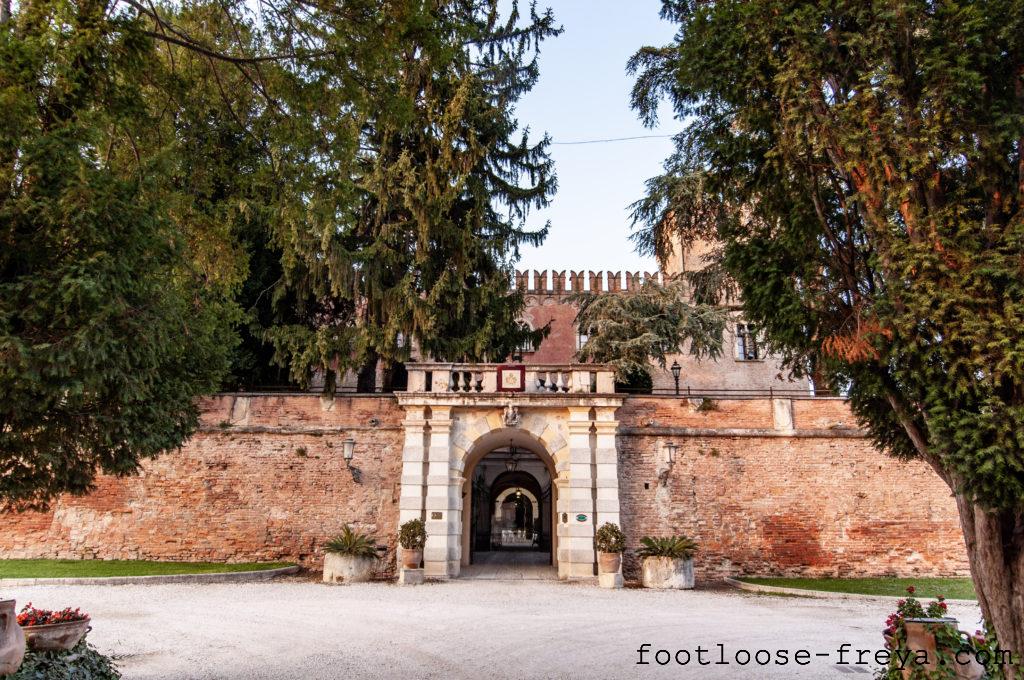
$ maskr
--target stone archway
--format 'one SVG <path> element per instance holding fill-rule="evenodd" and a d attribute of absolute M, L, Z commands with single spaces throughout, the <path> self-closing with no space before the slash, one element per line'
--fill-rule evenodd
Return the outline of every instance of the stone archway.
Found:
<path fill-rule="evenodd" d="M 496 515 L 506 499 L 514 494 L 522 493 L 531 503 L 531 508 L 533 519 L 538 521 L 541 509 L 541 504 L 537 496 L 528 489 L 520 487 L 508 487 L 497 496 L 492 502 Z"/>
<path fill-rule="evenodd" d="M 424 569 L 429 578 L 456 578 L 469 558 L 469 530 L 466 510 L 472 508 L 471 476 L 477 463 L 487 454 L 510 443 L 541 458 L 549 472 L 551 481 L 551 525 L 552 559 L 560 579 L 593 579 L 597 575 L 593 539 L 595 527 L 605 522 L 619 523 L 618 469 L 615 436 L 617 425 L 615 414 L 622 398 L 604 394 L 456 394 L 422 391 L 395 395 L 405 410 L 403 462 L 399 502 L 399 522 L 417 518 L 425 519 L 428 537 L 424 553 Z"/>
<path fill-rule="evenodd" d="M 474 488 L 473 480 L 478 466 L 491 454 L 512 445 L 536 458 L 543 464 L 550 482 L 550 499 L 543 504 L 537 494 L 527 489 L 528 483 L 517 484 L 509 479 L 507 490 L 500 480 L 509 478 L 509 472 L 499 474 L 493 481 L 499 491 L 497 497 L 490 499 L 488 510 L 492 514 L 499 507 L 502 494 L 510 493 L 519 487 L 528 496 L 537 515 L 535 519 L 544 521 L 539 515 L 541 511 L 546 514 L 549 534 L 546 535 L 545 547 L 552 565 L 557 565 L 557 537 L 555 533 L 557 500 L 559 492 L 559 476 L 555 457 L 547 450 L 544 441 L 526 429 L 499 427 L 488 431 L 474 441 L 462 459 L 464 480 L 462 492 L 463 514 L 460 566 L 464 567 L 472 563 L 473 535 L 472 509 L 477 502 L 477 495 L 481 490 Z M 534 479 L 533 484 L 537 492 L 541 491 L 539 480 Z M 482 547 L 477 546 L 477 550 L 490 550 Z"/>

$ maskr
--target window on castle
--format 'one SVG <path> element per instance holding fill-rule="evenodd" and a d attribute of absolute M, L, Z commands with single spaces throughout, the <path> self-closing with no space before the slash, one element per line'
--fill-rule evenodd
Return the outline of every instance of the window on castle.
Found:
<path fill-rule="evenodd" d="M 749 324 L 737 324 L 736 329 L 736 359 L 742 361 L 757 361 L 764 359 L 763 350 L 759 341 L 756 326 Z"/>
<path fill-rule="evenodd" d="M 536 351 L 533 344 L 529 339 L 524 339 L 516 349 L 515 354 L 520 355 Z M 524 330 L 533 330 L 531 325 L 527 323 L 528 324 L 524 324 Z"/>
<path fill-rule="evenodd" d="M 582 349 L 589 339 L 589 335 L 581 332 L 577 332 L 577 336 L 576 349 L 577 351 Z"/>

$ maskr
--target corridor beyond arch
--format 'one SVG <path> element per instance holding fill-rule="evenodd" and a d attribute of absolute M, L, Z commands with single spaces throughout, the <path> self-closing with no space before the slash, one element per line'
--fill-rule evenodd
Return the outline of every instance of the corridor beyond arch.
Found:
<path fill-rule="evenodd" d="M 553 566 L 557 564 L 556 508 L 558 495 L 557 474 L 554 460 L 543 441 L 522 428 L 499 428 L 489 432 L 474 442 L 464 459 L 462 497 L 463 501 L 461 565 L 464 569 L 478 560 L 497 567 L 523 561 L 536 566 L 544 564 Z M 530 517 L 505 517 L 502 512 L 505 501 L 517 494 L 530 505 Z M 524 553 L 535 553 L 528 560 Z"/>

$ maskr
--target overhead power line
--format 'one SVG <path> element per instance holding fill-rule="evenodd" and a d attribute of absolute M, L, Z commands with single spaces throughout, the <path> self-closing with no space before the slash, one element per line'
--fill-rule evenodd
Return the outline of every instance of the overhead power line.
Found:
<path fill-rule="evenodd" d="M 670 134 L 660 134 L 658 135 L 648 135 L 625 137 L 587 140 L 583 140 L 562 142 L 551 142 L 552 145 L 576 145 L 593 144 L 635 140 L 661 138 L 669 138 L 675 136 Z"/>

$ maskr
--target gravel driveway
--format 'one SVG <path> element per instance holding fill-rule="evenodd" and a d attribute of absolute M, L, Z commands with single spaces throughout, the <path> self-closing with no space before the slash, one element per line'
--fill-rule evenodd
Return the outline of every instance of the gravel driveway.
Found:
<path fill-rule="evenodd" d="M 872 600 L 827 600 L 759 595 L 730 590 L 664 592 L 630 589 L 610 592 L 593 586 L 555 582 L 456 581 L 404 588 L 388 584 L 327 586 L 295 577 L 268 583 L 129 586 L 32 586 L 4 594 L 46 608 L 80 607 L 94 617 L 90 640 L 101 650 L 115 655 L 127 679 L 199 679 L 453 678 L 497 680 L 508 678 L 870 678 L 877 664 L 856 665 L 858 649 L 870 650 L 865 662 L 881 647 L 880 630 L 892 603 Z M 964 628 L 974 630 L 979 614 L 976 607 L 950 607 Z M 843 642 L 850 645 L 842 666 L 837 652 Z M 645 642 L 650 644 L 643 665 L 637 651 Z M 796 664 L 797 650 L 806 650 L 805 665 Z M 698 665 L 697 647 L 707 650 L 699 658 L 711 665 Z M 788 664 L 779 665 L 781 650 L 787 650 Z M 747 665 L 738 664 L 746 651 L 752 657 Z"/>

